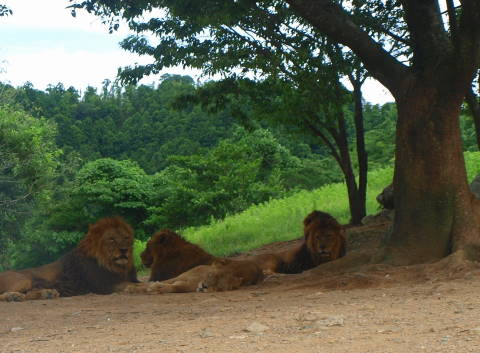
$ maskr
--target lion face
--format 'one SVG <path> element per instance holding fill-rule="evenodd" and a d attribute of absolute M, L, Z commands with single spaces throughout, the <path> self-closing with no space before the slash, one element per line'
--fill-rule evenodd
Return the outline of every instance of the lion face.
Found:
<path fill-rule="evenodd" d="M 173 247 L 175 241 L 178 241 L 178 236 L 173 232 L 169 230 L 162 230 L 154 235 L 147 243 L 145 250 L 141 254 L 141 258 L 143 265 L 150 268 L 155 261 L 161 261 L 165 259 L 169 253 L 169 249 Z"/>
<path fill-rule="evenodd" d="M 118 266 L 123 267 L 128 265 L 131 260 L 133 244 L 133 235 L 124 229 L 117 229 L 109 229 L 105 231 L 102 237 L 101 242 L 101 247 L 105 255 L 109 257 L 112 263 Z"/>
<path fill-rule="evenodd" d="M 313 211 L 304 221 L 304 227 L 305 241 L 310 252 L 319 262 L 324 262 L 334 260 L 345 255 L 345 241 L 344 230 L 340 224 L 330 215 L 319 211 Z"/>
<path fill-rule="evenodd" d="M 134 243 L 133 229 L 119 217 L 105 218 L 90 226 L 88 233 L 83 240 L 79 243 L 79 247 L 87 256 L 95 258 L 105 268 L 115 272 L 126 272 L 133 267 L 133 241 Z"/>
<path fill-rule="evenodd" d="M 307 235 L 306 241 L 308 247 L 311 252 L 317 255 L 321 258 L 327 260 L 331 260 L 335 259 L 339 257 L 338 253 L 341 245 L 343 236 L 339 229 L 327 228 L 320 229 L 315 228 L 309 231 Z"/>

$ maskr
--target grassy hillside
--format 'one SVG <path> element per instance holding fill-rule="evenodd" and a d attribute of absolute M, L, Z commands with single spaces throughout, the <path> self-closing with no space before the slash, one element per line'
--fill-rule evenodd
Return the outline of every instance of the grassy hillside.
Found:
<path fill-rule="evenodd" d="M 214 221 L 208 226 L 195 227 L 184 229 L 181 233 L 190 241 L 199 245 L 207 251 L 218 256 L 224 256 L 245 251 L 273 242 L 290 240 L 302 236 L 302 220 L 310 212 L 315 209 L 325 211 L 333 215 L 342 223 L 348 222 L 349 216 L 347 195 L 345 185 L 340 183 L 326 185 L 313 191 L 302 191 L 286 198 L 273 200 L 267 203 L 254 206 L 241 213 L 229 216 L 221 221 Z M 386 168 L 369 172 L 369 178 L 367 200 L 367 209 L 369 214 L 376 212 L 379 208 L 375 198 L 392 179 L 393 168 Z M 466 152 L 465 156 L 470 182 L 480 171 L 480 152 Z M 139 241 L 136 253 L 140 252 L 145 245 Z"/>

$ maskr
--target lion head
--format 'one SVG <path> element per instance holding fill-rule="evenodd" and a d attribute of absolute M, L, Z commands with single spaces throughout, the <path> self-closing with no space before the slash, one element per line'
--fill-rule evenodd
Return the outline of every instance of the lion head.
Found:
<path fill-rule="evenodd" d="M 133 233 L 133 228 L 117 216 L 112 218 L 105 218 L 100 220 L 94 224 L 89 226 L 88 232 L 78 245 L 78 249 L 88 257 L 95 258 L 101 266 L 113 272 L 120 273 L 128 273 L 133 267 L 133 244 L 134 240 Z"/>
<path fill-rule="evenodd" d="M 304 232 L 306 245 L 312 257 L 318 264 L 337 259 L 344 256 L 346 252 L 346 242 L 343 227 L 332 216 L 327 213 L 319 211 L 312 211 L 304 220 Z"/>
<path fill-rule="evenodd" d="M 151 272 L 150 281 L 161 281 L 175 277 L 193 267 L 200 265 L 209 264 L 213 261 L 214 257 L 196 245 L 191 243 L 184 239 L 178 234 L 168 229 L 164 229 L 154 234 L 148 242 L 145 249 L 141 254 L 141 259 L 144 266 L 151 268 Z"/>

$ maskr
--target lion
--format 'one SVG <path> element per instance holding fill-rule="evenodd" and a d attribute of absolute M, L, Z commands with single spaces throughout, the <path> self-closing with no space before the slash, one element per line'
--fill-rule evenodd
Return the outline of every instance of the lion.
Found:
<path fill-rule="evenodd" d="M 252 259 L 267 273 L 286 273 L 288 274 L 299 273 L 317 266 L 323 263 L 345 256 L 346 252 L 346 245 L 345 232 L 342 226 L 338 223 L 336 219 L 329 214 L 321 211 L 313 211 L 303 220 L 304 228 L 304 241 L 298 248 L 292 249 L 277 253 L 256 255 Z"/>
<path fill-rule="evenodd" d="M 187 241 L 178 234 L 168 229 L 163 229 L 152 236 L 148 242 L 145 249 L 141 254 L 141 259 L 144 266 L 151 268 L 150 281 L 161 281 L 176 277 L 182 273 L 187 271 L 192 268 L 201 265 L 209 265 L 219 259 L 205 251 L 198 246 Z"/>
<path fill-rule="evenodd" d="M 237 289 L 242 286 L 257 284 L 265 278 L 262 270 L 254 261 L 244 261 L 225 259 L 217 259 L 210 265 L 199 265 L 185 272 L 174 278 L 159 282 L 144 283 L 144 286 L 128 286 L 125 291 L 129 293 L 148 293 L 152 294 L 165 293 L 207 292 L 225 291 Z"/>
<path fill-rule="evenodd" d="M 108 294 L 121 290 L 129 284 L 138 282 L 135 268 L 133 264 L 133 229 L 119 217 L 102 219 L 90 226 L 88 232 L 75 248 L 56 261 L 39 267 L 15 271 L 7 271 L 0 274 L 0 300 L 15 301 L 30 299 L 53 298 L 59 296 L 73 296 L 87 293 Z"/>

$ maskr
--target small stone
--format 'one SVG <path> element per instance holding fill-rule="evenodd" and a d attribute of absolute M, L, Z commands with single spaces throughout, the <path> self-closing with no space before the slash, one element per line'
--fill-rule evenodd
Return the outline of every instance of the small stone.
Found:
<path fill-rule="evenodd" d="M 234 336 L 229 336 L 229 339 L 237 339 L 242 340 L 247 338 L 247 336 L 241 335 L 232 335 Z"/>
<path fill-rule="evenodd" d="M 316 327 L 329 327 L 340 326 L 344 326 L 344 318 L 341 316 L 332 316 L 330 317 L 325 317 L 321 319 L 316 321 L 315 324 Z"/>
<path fill-rule="evenodd" d="M 209 330 L 205 328 L 199 333 L 201 334 L 199 334 L 201 338 L 208 338 L 216 336 Z"/>
<path fill-rule="evenodd" d="M 321 292 L 318 292 L 311 294 L 305 297 L 308 299 L 315 299 L 320 297 L 325 293 Z"/>
<path fill-rule="evenodd" d="M 20 331 L 25 329 L 21 327 L 14 327 L 10 329 L 11 332 L 15 332 Z"/>
<path fill-rule="evenodd" d="M 255 333 L 262 333 L 265 331 L 269 330 L 270 328 L 267 326 L 257 322 L 254 322 L 248 326 L 245 330 L 245 331 Z"/>

